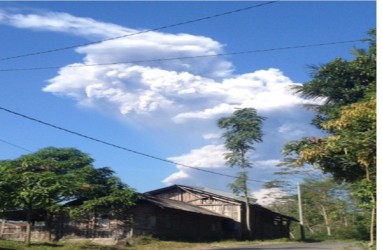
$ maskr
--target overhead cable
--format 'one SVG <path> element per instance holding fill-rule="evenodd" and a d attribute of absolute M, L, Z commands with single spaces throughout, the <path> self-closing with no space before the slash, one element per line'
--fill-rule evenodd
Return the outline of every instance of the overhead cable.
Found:
<path fill-rule="evenodd" d="M 0 106 L 0 110 L 4 111 L 23 118 L 57 129 L 86 139 L 119 149 L 135 154 L 156 160 L 177 165 L 180 166 L 208 173 L 236 179 L 238 177 L 231 175 L 225 174 L 208 170 L 203 168 L 190 166 L 185 164 L 179 163 L 169 160 L 138 151 L 121 146 L 102 140 L 86 135 L 81 133 L 66 129 L 56 125 L 25 115 L 11 110 Z M 258 182 L 264 183 L 264 181 L 257 180 L 251 179 L 247 179 L 247 181 Z"/>
<path fill-rule="evenodd" d="M 356 40 L 352 40 L 331 42 L 311 44 L 298 45 L 274 48 L 242 51 L 224 53 L 212 54 L 193 56 L 189 56 L 170 58 L 159 58 L 155 59 L 139 60 L 120 62 L 101 63 L 87 64 L 81 64 L 62 66 L 50 66 L 42 67 L 20 68 L 16 68 L 0 69 L 0 72 L 25 71 L 47 70 L 50 69 L 58 69 L 62 67 L 73 68 L 87 67 L 106 66 L 126 64 L 149 63 L 176 60 L 182 60 L 204 58 L 210 57 L 227 56 L 233 56 L 238 55 L 251 54 L 265 52 L 269 52 L 285 50 L 295 49 L 316 47 L 342 44 L 358 42 L 363 42 L 363 39 L 358 39 Z"/>
<path fill-rule="evenodd" d="M 74 45 L 58 48 L 41 51 L 35 52 L 19 55 L 1 58 L 0 57 L 0 61 L 2 61 L 26 57 L 39 55 L 49 53 L 72 49 L 80 47 L 85 46 L 101 43 L 107 41 L 115 40 L 132 36 L 136 35 L 165 29 L 179 26 L 193 23 L 206 20 L 223 16 L 231 14 L 249 10 L 260 7 L 278 2 L 279 1 L 271 1 L 250 6 L 229 11 L 208 16 L 177 23 L 141 31 L 120 36 L 105 39 L 81 44 Z"/>
<path fill-rule="evenodd" d="M 2 142 L 13 147 L 20 149 L 27 152 L 32 153 L 32 151 L 23 147 L 7 141 L 2 139 L 0 139 L 0 142 Z"/>

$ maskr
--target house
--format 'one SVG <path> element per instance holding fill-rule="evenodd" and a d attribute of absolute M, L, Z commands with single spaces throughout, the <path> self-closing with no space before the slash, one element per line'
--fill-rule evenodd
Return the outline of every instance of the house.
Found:
<path fill-rule="evenodd" d="M 243 198 L 229 193 L 214 190 L 207 188 L 200 188 L 181 185 L 175 185 L 159 189 L 142 194 L 134 206 L 130 208 L 124 213 L 117 215 L 111 213 L 107 207 L 101 208 L 94 214 L 89 214 L 80 220 L 73 220 L 64 212 L 52 215 L 45 211 L 37 210 L 32 213 L 32 219 L 36 226 L 31 239 L 45 240 L 66 238 L 67 239 L 106 239 L 115 243 L 119 241 L 131 238 L 132 236 L 149 235 L 160 239 L 196 241 L 217 240 L 231 238 L 241 238 L 245 231 L 245 202 Z M 260 206 L 251 200 L 250 208 L 252 213 L 251 222 L 255 238 L 266 239 L 289 237 L 289 224 L 296 219 L 276 213 Z M 22 210 L 4 212 L 4 219 L 11 220 L 26 220 L 26 212 Z M 17 237 L 21 239 L 26 230 L 17 230 Z M 9 234 L 8 239 L 13 237 Z M 70 204 L 74 206 L 75 202 Z"/>
<path fill-rule="evenodd" d="M 105 242 L 106 238 L 115 243 L 119 241 L 131 238 L 132 236 L 149 235 L 160 239 L 173 240 L 201 241 L 214 240 L 220 240 L 229 237 L 224 227 L 228 223 L 233 220 L 225 216 L 203 208 L 179 201 L 152 196 L 148 194 L 142 194 L 134 206 L 129 209 L 125 214 L 115 215 L 111 214 L 107 208 L 101 208 L 97 211 L 96 215 L 90 214 L 80 220 L 73 220 L 65 213 L 60 213 L 51 215 L 52 219 L 51 223 L 46 223 L 47 211 L 34 210 L 32 214 L 32 240 L 67 239 L 95 239 L 97 242 L 100 238 Z M 15 210 L 4 213 L 4 219 L 7 221 L 11 220 L 26 221 L 27 216 L 25 210 Z M 26 231 L 24 227 L 7 235 L 7 239 L 21 240 L 25 238 Z M 7 228 L 0 226 L 0 231 Z"/>
<path fill-rule="evenodd" d="M 229 232 L 225 230 L 224 225 L 229 224 L 232 220 L 228 217 L 210 210 L 181 201 L 152 196 L 148 194 L 144 194 L 143 198 L 129 211 L 132 219 L 132 235 L 151 235 L 160 239 L 173 240 L 189 240 L 193 241 L 208 240 L 220 240 L 229 237 Z"/>
<path fill-rule="evenodd" d="M 174 185 L 171 186 L 151 191 L 145 193 L 156 197 L 178 201 L 202 208 L 232 219 L 232 222 L 226 222 L 224 229 L 227 234 L 232 234 L 237 238 L 241 238 L 246 233 L 245 218 L 246 212 L 245 199 L 242 197 L 234 195 L 230 193 L 215 190 L 203 187 L 194 187 L 182 185 Z M 289 237 L 289 233 L 290 223 L 297 220 L 291 217 L 274 212 L 259 205 L 252 199 L 250 201 L 251 225 L 253 233 L 253 237 L 259 239 L 272 239 L 276 238 Z"/>

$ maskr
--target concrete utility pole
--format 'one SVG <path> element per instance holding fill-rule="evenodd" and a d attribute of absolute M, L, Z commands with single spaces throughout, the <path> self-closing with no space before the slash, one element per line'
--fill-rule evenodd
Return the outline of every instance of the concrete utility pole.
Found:
<path fill-rule="evenodd" d="M 301 198 L 300 185 L 301 184 L 297 183 L 298 200 L 299 215 L 300 227 L 300 232 L 301 240 L 305 241 L 304 225 L 303 220 L 303 216 L 302 205 Z"/>

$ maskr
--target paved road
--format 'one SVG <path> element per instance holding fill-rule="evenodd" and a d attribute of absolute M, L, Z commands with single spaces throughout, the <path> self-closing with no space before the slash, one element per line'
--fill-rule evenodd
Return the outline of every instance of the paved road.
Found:
<path fill-rule="evenodd" d="M 317 243 L 293 243 L 277 244 L 267 245 L 245 246 L 237 247 L 219 248 L 215 248 L 210 250 L 260 250 L 265 249 L 265 250 L 269 249 L 280 250 L 284 249 L 287 250 L 360 250 L 365 249 L 355 243 L 349 243 L 329 242 L 321 242 Z"/>

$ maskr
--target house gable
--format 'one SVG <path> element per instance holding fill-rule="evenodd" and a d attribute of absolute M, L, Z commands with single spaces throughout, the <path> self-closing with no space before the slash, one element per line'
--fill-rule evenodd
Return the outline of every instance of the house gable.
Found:
<path fill-rule="evenodd" d="M 146 193 L 154 196 L 166 199 L 176 200 L 206 209 L 230 218 L 237 222 L 241 223 L 242 217 L 242 212 L 241 210 L 242 202 L 232 197 L 223 196 L 223 195 L 205 191 L 198 188 L 180 185 L 175 185 L 169 187 L 151 191 Z"/>

